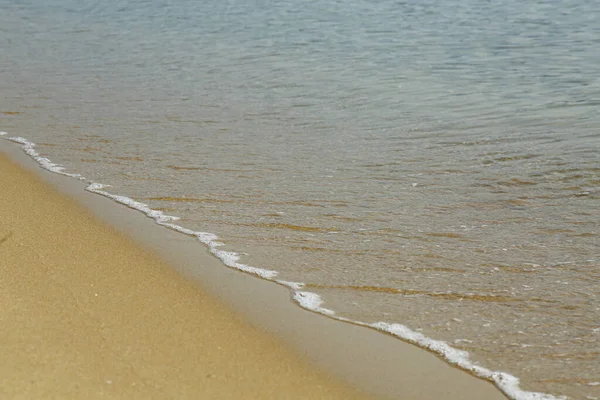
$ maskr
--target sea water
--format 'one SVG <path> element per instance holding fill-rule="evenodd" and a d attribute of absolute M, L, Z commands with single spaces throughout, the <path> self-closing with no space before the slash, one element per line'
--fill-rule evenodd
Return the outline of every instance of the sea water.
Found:
<path fill-rule="evenodd" d="M 600 2 L 593 0 L 412 0 L 150 1 L 0 0 L 0 130 L 21 138 L 35 156 L 102 185 L 90 188 L 180 219 L 170 223 L 195 234 L 230 266 L 243 266 L 265 278 L 291 282 L 297 300 L 309 308 L 391 332 L 424 346 L 440 342 L 456 351 L 455 361 L 468 351 L 470 364 L 519 377 L 521 390 L 579 399 L 600 399 Z M 523 391 L 510 396 L 527 398 Z"/>

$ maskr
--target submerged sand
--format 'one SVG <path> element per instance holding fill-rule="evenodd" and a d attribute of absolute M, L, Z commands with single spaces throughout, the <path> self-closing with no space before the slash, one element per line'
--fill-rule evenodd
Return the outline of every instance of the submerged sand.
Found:
<path fill-rule="evenodd" d="M 177 273 L 155 255 L 142 249 L 116 230 L 98 221 L 72 200 L 53 190 L 35 176 L 0 155 L 0 399 L 64 398 L 185 399 L 263 399 L 267 398 L 334 399 L 365 398 L 361 394 L 344 386 L 307 364 L 269 335 L 249 325 L 233 312 L 201 291 L 197 285 Z"/>

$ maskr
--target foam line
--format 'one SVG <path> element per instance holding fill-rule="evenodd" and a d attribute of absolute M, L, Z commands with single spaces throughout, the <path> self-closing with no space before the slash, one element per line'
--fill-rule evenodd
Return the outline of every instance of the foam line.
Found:
<path fill-rule="evenodd" d="M 496 372 L 480 366 L 469 360 L 469 352 L 453 348 L 445 342 L 432 339 L 401 324 L 392 324 L 384 322 L 379 322 L 366 325 L 382 331 L 387 332 L 404 340 L 429 350 L 441 356 L 453 364 L 477 376 L 491 381 L 505 394 L 510 398 L 518 400 L 566 400 L 564 396 L 557 397 L 548 394 L 536 392 L 528 392 L 519 388 L 519 379 L 516 377 L 504 372 Z"/>
<path fill-rule="evenodd" d="M 302 307 L 306 309 L 326 315 L 331 316 L 335 315 L 335 311 L 321 307 L 324 302 L 318 294 L 310 292 L 302 291 L 295 291 L 293 294 L 293 299 Z"/>
<path fill-rule="evenodd" d="M 98 183 L 92 183 L 87 186 L 86 190 L 109 198 L 124 205 L 141 212 L 150 218 L 154 219 L 157 224 L 167 227 L 171 229 L 190 236 L 194 236 L 201 242 L 209 247 L 210 252 L 218 258 L 227 266 L 249 273 L 256 275 L 262 278 L 272 280 L 277 275 L 276 271 L 253 267 L 237 262 L 240 258 L 239 254 L 235 252 L 226 251 L 218 249 L 225 244 L 217 241 L 218 237 L 211 233 L 199 232 L 188 229 L 170 222 L 180 219 L 178 217 L 166 215 L 162 211 L 152 209 L 146 204 L 134 200 L 128 197 L 112 194 L 103 190 L 103 189 L 109 186 Z"/>
<path fill-rule="evenodd" d="M 21 137 L 10 137 L 8 140 L 21 144 L 23 151 L 39 163 L 41 167 L 49 171 L 59 174 L 75 178 L 82 180 L 86 179 L 79 174 L 77 174 L 62 172 L 65 168 L 58 164 L 52 163 L 48 158 L 42 157 L 39 154 L 35 149 L 35 144 Z M 7 134 L 6 132 L 2 132 L 3 136 Z"/>
<path fill-rule="evenodd" d="M 469 359 L 469 353 L 452 347 L 448 343 L 430 338 L 401 324 L 384 322 L 368 323 L 352 320 L 335 315 L 333 310 L 322 307 L 324 302 L 318 294 L 301 290 L 305 284 L 298 282 L 290 282 L 276 279 L 277 271 L 249 266 L 238 262 L 240 258 L 239 253 L 218 249 L 225 245 L 218 241 L 218 236 L 212 233 L 194 231 L 172 223 L 180 217 L 166 215 L 161 211 L 152 209 L 146 204 L 137 201 L 125 196 L 115 195 L 104 190 L 108 185 L 88 181 L 79 174 L 64 172 L 65 167 L 52 163 L 49 159 L 40 156 L 35 149 L 35 144 L 21 137 L 9 137 L 8 140 L 21 144 L 23 151 L 35 160 L 43 168 L 49 171 L 88 182 L 87 190 L 93 193 L 101 195 L 140 212 L 151 218 L 158 224 L 186 235 L 195 237 L 202 243 L 208 247 L 210 252 L 218 258 L 227 266 L 262 278 L 287 287 L 292 293 L 293 300 L 301 307 L 310 311 L 318 313 L 343 322 L 348 322 L 391 334 L 401 339 L 437 354 L 450 363 L 481 378 L 493 382 L 498 389 L 511 399 L 518 400 L 567 400 L 565 396 L 555 396 L 543 393 L 523 391 L 520 387 L 518 378 L 505 372 L 492 371 L 477 364 Z M 6 136 L 7 132 L 0 132 L 0 136 Z"/>
<path fill-rule="evenodd" d="M 105 196 L 117 202 L 139 211 L 153 219 L 159 224 L 170 221 L 179 220 L 179 217 L 164 215 L 162 211 L 154 210 L 145 204 L 134 200 L 128 197 L 112 194 L 103 190 L 101 190 L 110 186 L 98 183 L 91 183 L 86 188 L 88 191 Z"/>

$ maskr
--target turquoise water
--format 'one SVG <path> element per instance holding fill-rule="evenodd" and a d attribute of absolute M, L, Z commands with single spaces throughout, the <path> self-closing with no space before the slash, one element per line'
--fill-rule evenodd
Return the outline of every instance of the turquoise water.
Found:
<path fill-rule="evenodd" d="M 350 1 L 277 1 L 252 3 L 239 1 L 0 1 L 0 129 L 30 139 L 43 155 L 94 181 L 112 185 L 111 192 L 125 195 L 182 218 L 180 226 L 218 234 L 226 249 L 240 252 L 245 264 L 277 271 L 281 279 L 305 283 L 337 315 L 359 321 L 399 323 L 468 352 L 476 363 L 520 377 L 522 389 L 579 399 L 600 398 L 600 310 L 598 305 L 600 269 L 600 3 L 593 1 Z"/>

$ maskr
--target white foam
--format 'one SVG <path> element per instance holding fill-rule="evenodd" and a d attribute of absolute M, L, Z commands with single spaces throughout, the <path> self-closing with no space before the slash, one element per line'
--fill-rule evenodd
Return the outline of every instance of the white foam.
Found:
<path fill-rule="evenodd" d="M 35 144 L 21 137 L 9 137 L 8 140 L 21 144 L 23 151 L 34 159 L 39 163 L 41 167 L 52 172 L 83 180 L 85 179 L 79 174 L 75 174 L 63 172 L 64 168 L 60 165 L 52 163 L 49 159 L 40 156 L 38 152 L 35 149 Z M 3 136 L 7 134 L 6 132 L 3 132 Z"/>
<path fill-rule="evenodd" d="M 305 286 L 305 284 L 300 282 L 294 282 L 281 280 L 277 280 L 276 282 L 291 289 L 295 291 L 297 291 L 301 289 Z"/>
<path fill-rule="evenodd" d="M 91 192 L 102 195 L 143 213 L 154 220 L 158 224 L 190 236 L 194 236 L 201 242 L 208 246 L 211 253 L 221 260 L 227 266 L 249 273 L 256 275 L 265 279 L 273 279 L 277 275 L 276 271 L 253 267 L 238 262 L 240 257 L 238 253 L 217 249 L 224 244 L 217 241 L 218 237 L 210 233 L 194 231 L 169 222 L 181 219 L 179 217 L 167 215 L 160 211 L 152 209 L 146 204 L 137 201 L 125 196 L 115 195 L 102 190 L 109 186 L 98 183 L 92 183 L 85 189 Z"/>
<path fill-rule="evenodd" d="M 92 183 L 87 186 L 86 190 L 109 198 L 117 202 L 139 211 L 145 214 L 149 217 L 153 219 L 158 223 L 162 223 L 170 221 L 179 220 L 179 217 L 166 215 L 161 211 L 151 209 L 148 205 L 134 200 L 128 197 L 112 194 L 101 189 L 103 189 L 110 186 L 98 183 Z"/>
<path fill-rule="evenodd" d="M 263 278 L 271 280 L 277 276 L 277 272 L 272 270 L 268 270 L 254 267 L 243 264 L 237 262 L 240 257 L 238 253 L 220 250 L 216 247 L 222 246 L 224 244 L 217 242 L 213 242 L 209 245 L 211 253 L 221 260 L 225 265 L 250 273 L 257 275 Z"/>
<path fill-rule="evenodd" d="M 332 310 L 321 307 L 323 301 L 319 295 L 315 293 L 303 291 L 295 291 L 293 295 L 293 299 L 301 306 L 306 309 L 323 314 L 331 316 L 335 314 Z"/>
<path fill-rule="evenodd" d="M 480 366 L 469 360 L 469 353 L 465 351 L 453 348 L 445 342 L 429 338 L 420 333 L 400 324 L 392 324 L 384 322 L 379 322 L 372 324 L 363 324 L 394 335 L 404 340 L 429 350 L 441 356 L 449 362 L 480 377 L 493 382 L 500 390 L 510 398 L 518 400 L 565 400 L 566 396 L 561 396 L 557 397 L 552 395 L 536 392 L 528 392 L 520 389 L 518 378 L 507 373 L 503 372 L 492 371 L 486 368 Z"/>
<path fill-rule="evenodd" d="M 392 334 L 402 339 L 438 354 L 450 363 L 492 382 L 505 394 L 510 398 L 516 400 L 566 400 L 564 396 L 555 396 L 543 393 L 523 391 L 519 386 L 519 379 L 507 373 L 493 371 L 480 366 L 469 360 L 469 353 L 452 347 L 445 342 L 429 338 L 403 325 L 384 322 L 366 323 L 337 316 L 333 310 L 322 307 L 323 301 L 318 294 L 301 290 L 305 284 L 298 282 L 291 282 L 273 279 L 277 276 L 277 271 L 270 270 L 249 266 L 238 262 L 240 258 L 239 253 L 218 249 L 225 245 L 218 241 L 218 236 L 212 233 L 194 231 L 172 223 L 180 218 L 166 215 L 160 211 L 152 209 L 147 205 L 124 196 L 111 194 L 102 189 L 110 186 L 98 183 L 90 182 L 85 190 L 104 196 L 141 212 L 153 219 L 157 224 L 187 235 L 195 237 L 209 248 L 210 252 L 228 266 L 286 286 L 292 291 L 294 301 L 305 309 L 322 314 L 340 321 L 352 323 Z M 81 175 L 64 172 L 64 167 L 53 163 L 48 159 L 39 155 L 35 150 L 35 144 L 21 137 L 12 137 L 7 139 L 21 144 L 23 151 L 39 163 L 41 167 L 49 171 L 81 180 L 86 180 Z M 590 386 L 594 386 L 600 383 L 591 381 Z M 0 132 L 0 136 L 6 136 L 7 132 Z"/>

